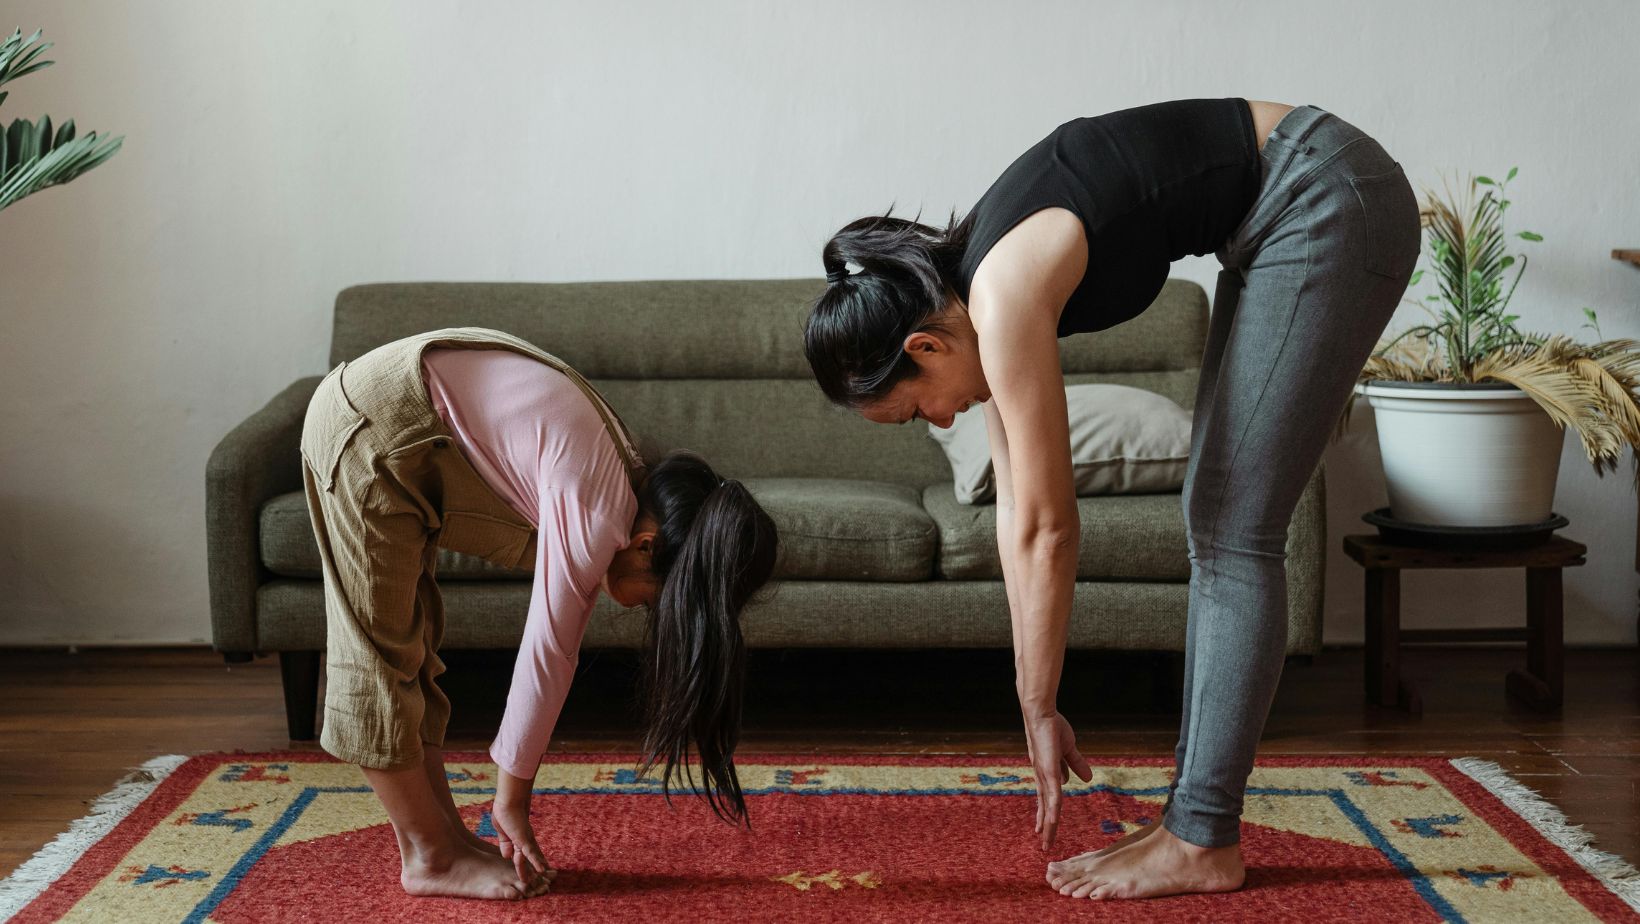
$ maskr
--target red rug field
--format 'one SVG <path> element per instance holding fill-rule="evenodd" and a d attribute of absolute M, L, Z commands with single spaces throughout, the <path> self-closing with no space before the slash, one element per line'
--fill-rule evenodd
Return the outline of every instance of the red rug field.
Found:
<path fill-rule="evenodd" d="M 1031 832 L 1034 802 L 1030 768 L 984 758 L 744 757 L 741 769 L 754 828 L 736 831 L 712 818 L 701 801 L 684 796 L 668 808 L 653 781 L 637 777 L 628 756 L 551 757 L 535 780 L 534 825 L 559 874 L 552 892 L 528 901 L 506 904 L 406 897 L 400 888 L 394 835 L 359 769 L 310 752 L 159 757 L 0 886 L 0 919 L 143 922 L 424 921 L 1214 921 L 1639 921 L 1640 886 L 1631 867 L 1594 849 L 1554 810 L 1487 763 L 1430 759 L 1266 759 L 1254 773 L 1244 829 L 1248 885 L 1237 894 L 1101 903 L 1060 897 L 1043 882 L 1045 862 L 1103 844 L 1158 814 L 1172 765 L 1165 759 L 1104 759 L 1089 786 L 1073 780 L 1056 851 L 1040 853 Z M 480 753 L 451 753 L 448 778 L 469 824 L 486 837 L 494 768 Z"/>

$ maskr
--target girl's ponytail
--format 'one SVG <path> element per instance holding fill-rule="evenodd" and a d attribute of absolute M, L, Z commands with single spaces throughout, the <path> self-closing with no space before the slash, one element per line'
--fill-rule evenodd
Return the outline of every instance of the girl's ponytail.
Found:
<path fill-rule="evenodd" d="M 700 456 L 684 450 L 673 452 L 650 470 L 641 489 L 640 505 L 654 516 L 658 526 L 650 563 L 661 584 L 651 609 L 642 674 L 642 700 L 644 704 L 643 773 L 661 765 L 663 791 L 669 799 L 673 779 L 699 792 L 690 769 L 691 743 L 699 758 L 704 795 L 715 814 L 734 824 L 746 822 L 746 808 L 733 761 L 741 724 L 746 651 L 738 617 L 749 600 L 773 575 L 777 554 L 777 534 L 774 522 L 739 481 L 721 479 Z"/>

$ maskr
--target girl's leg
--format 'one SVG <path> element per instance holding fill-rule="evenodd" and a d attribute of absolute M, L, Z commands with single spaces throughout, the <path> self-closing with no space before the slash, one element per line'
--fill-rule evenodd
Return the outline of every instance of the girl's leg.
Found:
<path fill-rule="evenodd" d="M 423 762 L 397 770 L 361 769 L 387 812 L 397 838 L 401 855 L 401 886 L 412 895 L 434 895 L 494 899 L 518 899 L 528 895 L 527 885 L 519 880 L 512 864 L 495 854 L 475 848 L 458 836 L 430 783 Z"/>
<path fill-rule="evenodd" d="M 423 745 L 423 769 L 440 807 L 456 834 L 469 845 L 499 856 L 500 852 L 498 845 L 481 838 L 467 826 L 456 805 L 449 787 L 446 767 L 441 748 L 424 740 Z"/>
<path fill-rule="evenodd" d="M 437 589 L 424 565 L 429 556 L 426 527 L 414 511 L 394 502 L 396 490 L 387 479 L 369 481 L 359 492 L 321 489 L 310 467 L 302 466 L 311 519 L 322 562 L 327 616 L 327 663 L 326 714 L 320 745 L 335 757 L 360 765 L 393 825 L 401 853 L 401 885 L 412 894 L 504 899 L 526 897 L 531 886 L 519 881 L 512 863 L 466 842 L 441 804 L 451 798 L 434 790 L 420 740 L 430 704 L 436 710 L 447 702 L 428 681 L 438 666 L 429 639 L 429 615 L 437 607 Z M 442 737 L 442 721 L 435 716 L 438 737 Z M 359 502 L 370 491 L 371 503 Z"/>

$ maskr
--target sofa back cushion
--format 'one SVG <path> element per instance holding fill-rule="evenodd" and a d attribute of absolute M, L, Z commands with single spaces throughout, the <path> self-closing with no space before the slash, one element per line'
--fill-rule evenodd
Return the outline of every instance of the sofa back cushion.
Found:
<path fill-rule="evenodd" d="M 329 368 L 404 336 L 445 327 L 480 326 L 509 331 L 566 360 L 596 385 L 631 427 L 651 461 L 672 448 L 696 449 L 727 477 L 858 477 L 918 486 L 951 479 L 948 463 L 922 423 L 900 427 L 875 424 L 825 401 L 802 354 L 802 328 L 809 306 L 825 285 L 820 279 L 537 283 L 377 283 L 346 287 L 337 297 Z M 1206 293 L 1192 281 L 1170 279 L 1154 303 L 1138 318 L 1108 330 L 1060 339 L 1060 359 L 1067 383 L 1108 382 L 1148 388 L 1191 408 L 1207 322 Z"/>

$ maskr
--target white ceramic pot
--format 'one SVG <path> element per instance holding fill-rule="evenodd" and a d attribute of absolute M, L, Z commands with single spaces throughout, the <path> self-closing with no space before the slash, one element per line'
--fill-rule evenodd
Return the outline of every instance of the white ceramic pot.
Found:
<path fill-rule="evenodd" d="M 1447 526 L 1506 526 L 1539 523 L 1550 518 L 1564 434 L 1538 405 L 1515 386 L 1492 383 L 1469 385 L 1375 381 L 1356 386 L 1374 409 L 1392 516 L 1408 522 Z"/>

